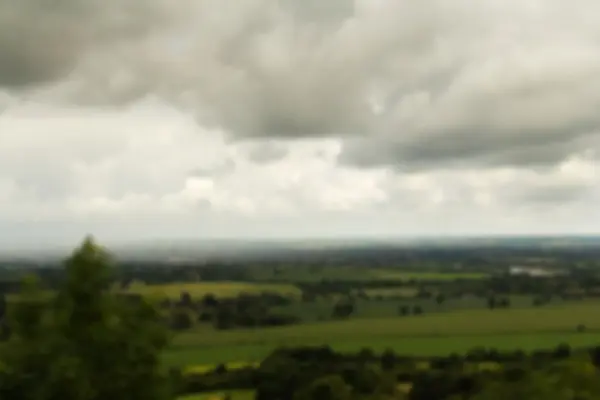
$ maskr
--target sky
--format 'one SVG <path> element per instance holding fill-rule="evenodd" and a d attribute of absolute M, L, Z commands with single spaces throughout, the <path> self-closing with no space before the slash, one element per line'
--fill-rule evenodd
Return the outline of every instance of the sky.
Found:
<path fill-rule="evenodd" d="M 74 243 L 87 233 L 112 242 L 166 238 L 206 238 L 395 237 L 496 234 L 581 234 L 598 232 L 600 187 L 600 2 L 592 0 L 386 0 L 177 0 L 57 0 L 0 0 L 0 246 Z"/>

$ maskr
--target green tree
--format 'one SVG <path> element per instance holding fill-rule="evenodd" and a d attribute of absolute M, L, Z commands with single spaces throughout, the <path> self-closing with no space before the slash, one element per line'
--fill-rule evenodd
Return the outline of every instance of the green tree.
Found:
<path fill-rule="evenodd" d="M 397 359 L 395 352 L 391 349 L 387 348 L 383 353 L 380 358 L 380 361 L 382 369 L 387 371 L 391 370 L 395 367 Z"/>
<path fill-rule="evenodd" d="M 472 400 L 517 399 L 571 400 L 576 399 L 588 400 L 600 398 L 600 377 L 589 362 L 578 360 L 569 361 L 553 364 L 546 370 L 531 373 L 522 380 L 508 382 L 499 380 L 490 383 L 480 392 Z"/>
<path fill-rule="evenodd" d="M 10 324 L 12 335 L 1 355 L 6 367 L 0 374 L 0 398 L 17 398 L 25 400 L 44 400 L 49 399 L 72 400 L 143 400 L 161 400 L 169 397 L 169 386 L 167 376 L 160 368 L 160 353 L 167 343 L 167 334 L 155 307 L 143 301 L 137 302 L 126 301 L 110 291 L 111 284 L 112 263 L 109 254 L 88 237 L 65 262 L 66 277 L 54 298 L 48 299 L 41 290 L 35 278 L 25 282 L 24 289 L 11 315 Z"/>
<path fill-rule="evenodd" d="M 330 376 L 326 376 L 315 381 L 307 388 L 298 392 L 294 396 L 294 400 L 347 400 L 352 398 L 352 388 L 347 384 L 344 381 L 339 375 L 332 375 Z"/>
<path fill-rule="evenodd" d="M 444 294 L 441 293 L 436 296 L 435 300 L 438 306 L 440 306 L 445 302 L 446 298 Z"/>

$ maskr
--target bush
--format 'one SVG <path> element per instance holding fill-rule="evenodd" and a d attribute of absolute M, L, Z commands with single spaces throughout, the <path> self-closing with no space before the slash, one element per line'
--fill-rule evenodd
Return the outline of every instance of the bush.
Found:
<path fill-rule="evenodd" d="M 395 367 L 396 361 L 396 355 L 393 350 L 389 349 L 388 349 L 383 352 L 383 353 L 380 360 L 382 369 L 387 370 L 391 370 Z"/>
<path fill-rule="evenodd" d="M 186 330 L 190 329 L 193 325 L 193 320 L 189 312 L 185 310 L 176 310 L 171 314 L 170 325 L 171 329 L 178 331 Z"/>
<path fill-rule="evenodd" d="M 554 358 L 559 359 L 565 359 L 570 357 L 571 353 L 571 348 L 568 344 L 564 343 L 560 343 L 555 349 L 553 353 Z"/>

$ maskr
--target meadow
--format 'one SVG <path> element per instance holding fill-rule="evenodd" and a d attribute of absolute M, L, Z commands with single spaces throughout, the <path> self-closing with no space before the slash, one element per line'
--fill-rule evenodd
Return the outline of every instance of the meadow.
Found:
<path fill-rule="evenodd" d="M 561 343 L 567 343 L 574 347 L 594 345 L 600 342 L 600 302 L 590 301 L 535 308 L 484 310 L 466 310 L 407 317 L 356 319 L 310 323 L 287 327 L 235 330 L 218 332 L 208 327 L 202 327 L 175 336 L 171 347 L 164 355 L 165 362 L 171 366 L 211 365 L 230 362 L 258 362 L 278 346 L 313 345 L 329 345 L 336 350 L 344 352 L 356 351 L 366 347 L 378 352 L 390 348 L 400 354 L 415 355 L 446 355 L 453 352 L 464 352 L 479 346 L 506 350 L 513 349 L 532 350 L 542 348 L 551 348 Z M 579 332 L 577 326 L 585 326 L 585 331 Z"/>

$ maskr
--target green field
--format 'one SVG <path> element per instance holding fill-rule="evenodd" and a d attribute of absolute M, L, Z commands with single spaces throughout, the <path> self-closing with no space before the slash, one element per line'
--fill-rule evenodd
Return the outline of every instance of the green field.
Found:
<path fill-rule="evenodd" d="M 490 275 L 484 273 L 462 272 L 408 272 L 389 270 L 375 270 L 372 275 L 380 279 L 391 280 L 400 280 L 407 281 L 411 280 L 420 281 L 444 281 L 460 279 L 484 279 Z"/>
<path fill-rule="evenodd" d="M 392 349 L 399 354 L 425 356 L 447 355 L 454 352 L 463 353 L 475 347 L 485 347 L 506 350 L 520 349 L 526 351 L 530 351 L 538 349 L 550 349 L 562 343 L 567 343 L 573 347 L 583 347 L 600 345 L 600 332 L 586 333 L 547 333 L 518 334 L 462 335 L 443 337 L 414 337 L 358 339 L 351 339 L 339 341 L 330 344 L 333 349 L 342 352 L 355 352 L 367 347 L 377 352 L 381 352 L 387 349 Z M 204 371 L 212 369 L 216 364 L 233 360 L 239 363 L 243 360 L 249 362 L 258 362 L 269 354 L 277 345 L 270 343 L 257 343 L 253 344 L 237 344 L 228 345 L 222 349 L 213 349 L 205 347 L 192 347 L 184 349 L 170 349 L 164 356 L 165 363 L 170 366 L 193 366 L 199 363 L 199 368 Z M 315 341 L 295 344 L 326 344 L 326 341 Z"/>
<path fill-rule="evenodd" d="M 399 353 L 421 355 L 447 354 L 453 352 L 463 352 L 477 346 L 511 349 L 520 348 L 524 350 L 553 347 L 562 342 L 568 343 L 575 347 L 600 344 L 600 302 L 587 302 L 540 308 L 531 308 L 500 310 L 470 310 L 431 314 L 422 316 L 323 322 L 276 328 L 216 332 L 210 328 L 201 328 L 175 336 L 173 345 L 164 355 L 166 363 L 170 365 L 199 365 L 235 361 L 259 361 L 275 348 L 281 346 L 306 345 L 320 345 L 327 344 L 340 351 L 355 351 L 364 347 L 369 347 L 376 351 L 392 348 Z M 583 334 L 575 331 L 579 324 L 585 325 L 587 329 Z"/>
<path fill-rule="evenodd" d="M 359 298 L 354 301 L 355 309 L 351 319 L 366 319 L 397 318 L 399 306 L 411 306 L 419 305 L 426 314 L 451 312 L 469 310 L 477 310 L 488 311 L 487 299 L 473 296 L 466 296 L 459 298 L 449 298 L 439 305 L 432 299 L 421 299 L 405 297 L 397 297 L 397 289 L 373 289 L 374 293 L 379 293 L 380 299 L 371 298 L 367 300 Z M 275 307 L 274 311 L 297 316 L 305 322 L 316 322 L 331 319 L 332 310 L 337 300 L 336 298 L 320 298 L 312 302 L 296 302 L 283 307 Z M 531 308 L 533 298 L 529 296 L 523 296 L 515 295 L 510 297 L 511 309 Z M 553 305 L 565 303 L 559 299 L 554 299 Z"/>
<path fill-rule="evenodd" d="M 212 294 L 218 297 L 235 297 L 241 294 L 259 294 L 265 292 L 270 292 L 295 297 L 300 296 L 301 292 L 298 288 L 291 284 L 267 283 L 233 282 L 197 282 L 193 283 L 179 283 L 159 285 L 147 285 L 139 283 L 134 283 L 126 290 L 130 293 L 140 294 L 146 297 L 155 298 L 167 298 L 174 299 L 179 298 L 182 292 L 187 292 L 194 298 L 200 298 L 205 295 Z"/>
<path fill-rule="evenodd" d="M 276 271 L 270 269 L 260 268 L 251 269 L 253 279 L 260 281 L 303 282 L 307 283 L 328 280 L 357 281 L 390 280 L 445 281 L 457 279 L 482 279 L 489 275 L 484 273 L 464 272 L 457 271 L 447 272 L 421 271 L 408 272 L 400 269 L 392 268 L 347 267 L 339 266 L 335 268 L 319 267 L 300 268 L 292 267 L 281 268 Z"/>
<path fill-rule="evenodd" d="M 362 290 L 366 295 L 372 298 L 381 297 L 385 298 L 389 298 L 393 297 L 396 298 L 401 297 L 410 298 L 414 298 L 417 294 L 419 290 L 415 287 L 394 287 L 392 288 L 386 288 L 366 289 Z"/>

